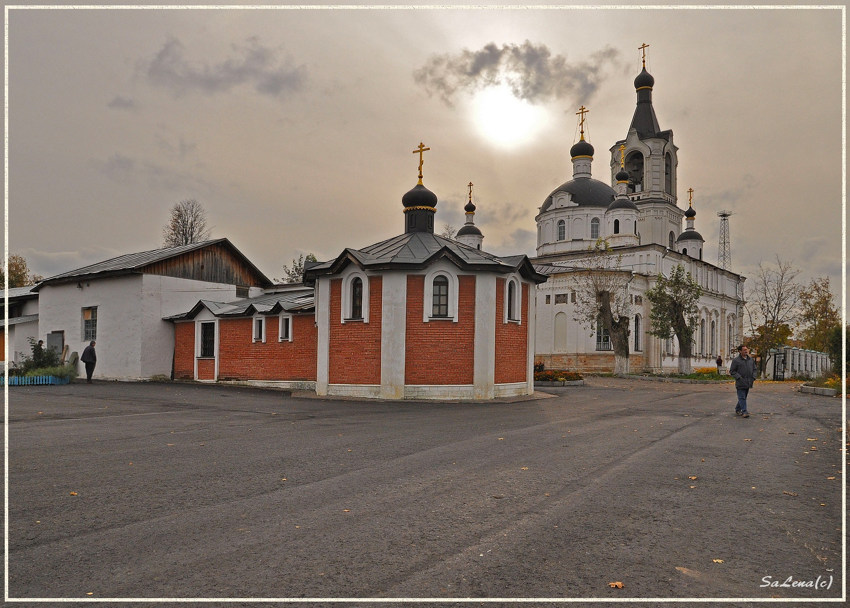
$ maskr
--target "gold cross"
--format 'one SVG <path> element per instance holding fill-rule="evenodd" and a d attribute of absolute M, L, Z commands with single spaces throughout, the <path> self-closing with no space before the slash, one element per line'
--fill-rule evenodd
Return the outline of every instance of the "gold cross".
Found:
<path fill-rule="evenodd" d="M 581 136 L 580 139 L 584 141 L 584 129 L 585 115 L 590 111 L 582 105 L 576 115 L 580 115 L 580 132 Z"/>
<path fill-rule="evenodd" d="M 422 170 L 424 161 L 423 160 L 423 155 L 424 151 L 430 150 L 430 147 L 425 147 L 421 141 L 418 148 L 411 153 L 419 153 L 419 179 L 418 184 L 422 186 L 422 181 L 423 175 Z"/>
<path fill-rule="evenodd" d="M 622 144 L 619 148 L 621 155 L 620 164 L 622 170 L 624 167 L 624 156 L 625 146 L 626 145 Z"/>
<path fill-rule="evenodd" d="M 692 196 L 694 191 L 693 188 L 689 188 L 688 190 L 689 196 L 689 206 L 692 206 Z"/>
<path fill-rule="evenodd" d="M 649 47 L 650 45 L 644 43 L 638 48 L 642 53 L 642 67 L 645 68 L 645 59 L 646 55 L 645 53 L 645 49 Z"/>
<path fill-rule="evenodd" d="M 472 195 L 473 183 L 471 182 L 470 181 L 468 185 L 469 193 L 469 200 L 471 203 L 472 199 Z"/>

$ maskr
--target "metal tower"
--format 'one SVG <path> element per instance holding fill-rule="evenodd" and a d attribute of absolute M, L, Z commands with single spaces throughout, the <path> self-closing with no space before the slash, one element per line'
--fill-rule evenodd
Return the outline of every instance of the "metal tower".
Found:
<path fill-rule="evenodd" d="M 734 213 L 726 210 L 722 210 L 716 213 L 721 218 L 720 223 L 720 231 L 718 257 L 718 266 L 723 269 L 729 269 L 731 262 L 731 245 L 729 231 L 729 223 L 728 218 Z"/>

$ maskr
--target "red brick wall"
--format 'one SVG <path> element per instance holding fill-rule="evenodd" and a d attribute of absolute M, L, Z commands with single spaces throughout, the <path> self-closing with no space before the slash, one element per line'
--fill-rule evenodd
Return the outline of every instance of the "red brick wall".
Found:
<path fill-rule="evenodd" d="M 293 341 L 279 341 L 279 316 L 266 316 L 266 343 L 253 341 L 253 318 L 219 319 L 219 380 L 306 380 L 315 381 L 317 362 L 317 331 L 312 313 L 292 316 L 292 331 Z"/>
<path fill-rule="evenodd" d="M 440 321 L 423 322 L 424 275 L 409 275 L 407 279 L 407 308 L 406 331 L 405 384 L 422 385 L 457 384 L 472 384 L 474 380 L 475 287 L 475 276 L 459 276 L 458 322 Z"/>
<path fill-rule="evenodd" d="M 174 377 L 177 379 L 194 379 L 195 328 L 195 322 L 182 322 L 180 323 L 175 323 L 175 343 L 174 366 Z"/>
<path fill-rule="evenodd" d="M 523 382 L 527 381 L 528 315 L 528 304 L 529 292 L 527 284 L 521 284 L 521 325 L 514 322 L 504 323 L 505 297 L 505 279 L 498 278 L 496 282 L 496 321 L 495 344 L 495 383 L 499 384 L 504 383 Z"/>
<path fill-rule="evenodd" d="M 215 380 L 215 359 L 206 358 L 204 359 L 198 359 L 198 380 Z"/>
<path fill-rule="evenodd" d="M 329 323 L 329 384 L 363 384 L 378 385 L 381 381 L 381 338 L 382 316 L 382 277 L 369 277 L 369 322 L 365 323 L 358 321 L 341 323 L 341 295 L 342 279 L 331 279 Z"/>

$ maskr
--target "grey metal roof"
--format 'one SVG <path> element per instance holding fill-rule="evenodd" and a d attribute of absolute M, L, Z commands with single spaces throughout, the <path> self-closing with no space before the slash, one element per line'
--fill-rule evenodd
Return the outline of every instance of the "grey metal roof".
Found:
<path fill-rule="evenodd" d="M 8 322 L 8 326 L 11 326 L 25 323 L 34 322 L 38 321 L 38 314 L 32 314 L 11 318 L 9 318 Z M 0 316 L 0 327 L 6 326 L 5 320 Z"/>
<path fill-rule="evenodd" d="M 187 312 L 165 317 L 165 320 L 181 320 L 192 319 L 203 309 L 209 310 L 215 317 L 231 317 L 250 316 L 256 313 L 261 314 L 277 314 L 281 312 L 305 312 L 313 309 L 315 302 L 314 292 L 312 288 L 307 288 L 302 290 L 280 293 L 271 293 L 252 298 L 245 298 L 228 302 L 219 302 L 208 300 L 201 300 L 191 309 Z"/>
<path fill-rule="evenodd" d="M 34 289 L 35 285 L 29 285 L 29 286 L 10 288 L 6 291 L 5 297 L 10 300 L 20 298 L 29 298 L 38 297 L 38 293 Z"/>
<path fill-rule="evenodd" d="M 571 201 L 581 207 L 597 207 L 606 208 L 615 200 L 616 193 L 612 187 L 599 180 L 587 177 L 578 177 L 563 184 L 553 191 L 545 200 L 540 209 L 541 213 L 548 211 L 551 207 L 555 195 L 560 192 L 568 192 L 571 196 Z"/>
<path fill-rule="evenodd" d="M 223 243 L 231 249 L 235 255 L 241 258 L 261 276 L 268 284 L 272 283 L 226 238 L 219 238 L 181 246 L 157 249 L 136 253 L 126 254 L 87 266 L 49 277 L 40 283 L 38 287 L 46 283 L 67 281 L 67 280 L 95 275 L 102 275 L 128 273 L 134 272 L 150 264 L 170 259 L 188 252 L 204 248 L 216 244 Z"/>

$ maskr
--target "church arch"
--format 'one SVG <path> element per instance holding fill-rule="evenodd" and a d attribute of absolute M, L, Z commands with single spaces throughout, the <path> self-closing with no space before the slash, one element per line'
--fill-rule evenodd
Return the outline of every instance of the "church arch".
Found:
<path fill-rule="evenodd" d="M 362 270 L 356 269 L 343 277 L 341 311 L 343 324 L 347 321 L 361 321 L 365 323 L 369 323 L 369 280 L 366 274 Z"/>
<path fill-rule="evenodd" d="M 518 323 L 521 319 L 521 304 L 522 300 L 521 295 L 522 293 L 520 280 L 515 276 L 511 276 L 505 282 L 504 300 L 505 304 L 504 309 L 504 317 L 503 322 L 506 323 L 510 321 Z"/>
<path fill-rule="evenodd" d="M 457 275 L 453 272 L 445 268 L 435 268 L 426 274 L 424 287 L 423 316 L 423 322 L 428 322 L 432 320 L 451 320 L 457 323 L 458 295 L 459 285 Z"/>
<path fill-rule="evenodd" d="M 625 159 L 624 167 L 629 174 L 628 192 L 643 192 L 644 162 L 644 155 L 639 151 L 631 151 Z"/>

